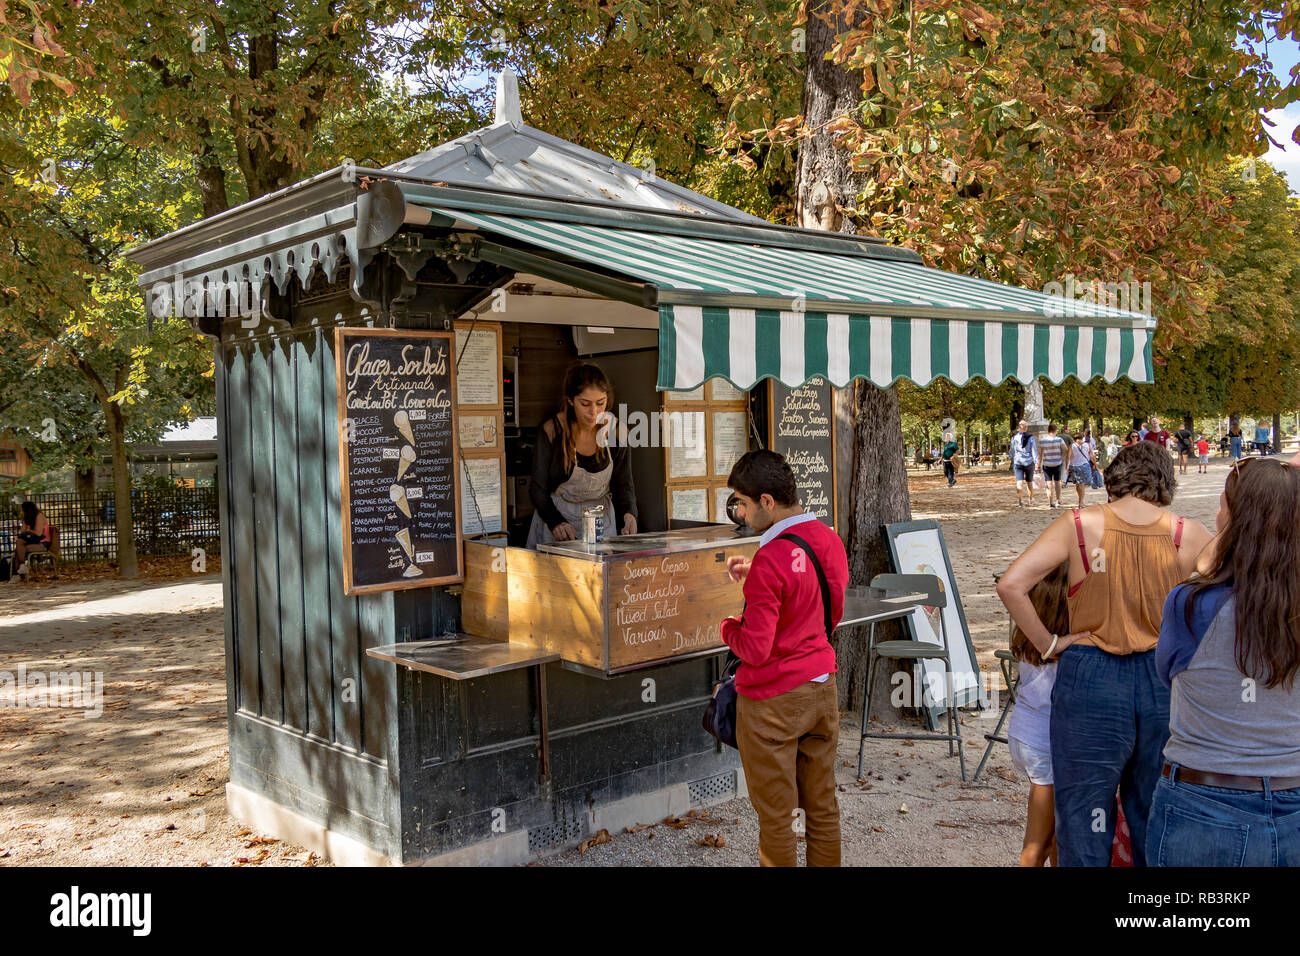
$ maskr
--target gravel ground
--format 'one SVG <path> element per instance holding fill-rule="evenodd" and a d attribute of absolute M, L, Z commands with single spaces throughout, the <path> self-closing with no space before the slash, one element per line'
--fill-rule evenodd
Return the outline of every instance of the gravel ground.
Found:
<path fill-rule="evenodd" d="M 0 865 L 321 865 L 305 850 L 250 832 L 226 813 L 224 794 L 228 768 L 220 579 L 211 575 L 159 581 L 82 580 L 0 586 L 0 669 L 104 671 L 103 714 L 95 718 L 75 709 L 0 707 Z M 867 741 L 867 780 L 856 781 L 857 715 L 844 714 L 841 727 L 838 779 L 845 865 L 1013 865 L 1018 859 L 1028 787 L 999 745 L 978 784 L 961 784 L 956 762 L 942 744 Z M 913 516 L 941 520 L 980 665 L 995 672 L 992 650 L 1006 645 L 1007 617 L 993 590 L 992 572 L 1006 567 L 1058 513 L 1043 506 L 1017 510 L 1013 482 L 1006 474 L 964 473 L 950 490 L 939 474 L 911 478 Z M 647 820 L 637 832 L 616 834 L 606 843 L 545 858 L 540 865 L 750 865 L 757 861 L 757 821 L 743 797 L 673 822 Z M 1227 465 L 1214 458 L 1209 476 L 1184 476 L 1173 510 L 1211 526 Z M 973 713 L 963 717 L 968 773 L 972 775 L 994 720 Z M 1104 492 L 1089 490 L 1087 502 L 1104 501 Z"/>
<path fill-rule="evenodd" d="M 101 715 L 84 709 L 0 707 L 0 865 L 94 866 L 99 865 L 316 865 L 321 861 L 304 850 L 247 830 L 226 812 L 224 789 L 229 777 L 220 576 L 211 574 L 182 581 L 120 582 L 115 580 L 58 584 L 50 587 L 0 585 L 0 670 L 71 671 L 103 673 Z"/>

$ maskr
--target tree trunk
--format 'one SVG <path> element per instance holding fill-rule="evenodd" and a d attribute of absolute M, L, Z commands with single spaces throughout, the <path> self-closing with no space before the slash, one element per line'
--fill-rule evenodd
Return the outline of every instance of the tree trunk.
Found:
<path fill-rule="evenodd" d="M 800 140 L 797 157 L 796 214 L 800 226 L 854 234 L 855 215 L 866 174 L 852 171 L 848 157 L 825 129 L 838 116 L 857 116 L 862 94 L 862 76 L 828 59 L 838 35 L 861 26 L 875 14 L 863 9 L 846 18 L 842 8 L 823 20 L 836 5 L 827 0 L 815 0 L 809 7 L 806 34 L 807 66 L 803 90 L 804 128 L 815 131 Z M 854 461 L 848 556 L 851 585 L 865 585 L 877 574 L 892 570 L 882 531 L 882 524 L 910 519 L 902 430 L 897 391 L 859 381 L 856 390 L 856 449 Z M 865 685 L 867 628 L 838 630 L 834 638 L 838 659 L 838 687 L 840 708 L 848 710 L 862 703 Z M 889 712 L 888 668 L 877 668 L 882 679 L 873 693 L 873 712 Z M 899 636 L 897 624 L 877 629 L 877 639 Z"/>
<path fill-rule="evenodd" d="M 1272 417 L 1273 439 L 1273 450 L 1275 454 L 1280 454 L 1282 446 L 1281 443 L 1281 417 L 1280 412 L 1275 412 Z"/>
<path fill-rule="evenodd" d="M 197 124 L 202 138 L 202 146 L 195 160 L 196 178 L 203 204 L 203 214 L 205 218 L 224 212 L 229 208 L 225 174 L 218 151 L 213 143 L 213 138 L 209 122 L 206 118 L 201 118 Z"/>
<path fill-rule="evenodd" d="M 859 382 L 856 420 L 857 452 L 851 497 L 853 516 L 848 557 L 850 585 L 867 585 L 876 574 L 893 571 L 883 529 L 886 524 L 911 520 L 911 515 L 903 453 L 897 389 L 880 389 L 868 382 Z M 856 628 L 837 632 L 838 681 L 842 709 L 851 710 L 864 699 L 868 663 L 866 650 L 869 628 Z M 876 681 L 872 689 L 872 716 L 891 717 L 889 667 L 877 667 Z M 904 637 L 898 621 L 876 626 L 877 641 Z"/>
<path fill-rule="evenodd" d="M 855 427 L 856 405 L 856 382 L 850 382 L 844 389 L 832 389 L 835 426 L 835 527 L 846 549 L 850 543 L 850 530 L 852 522 L 852 482 L 856 450 L 856 431 Z"/>
<path fill-rule="evenodd" d="M 95 492 L 95 469 L 93 465 L 85 469 L 74 471 L 74 486 L 83 520 L 87 522 L 92 522 L 96 521 Z"/>
<path fill-rule="evenodd" d="M 123 416 L 117 403 L 110 402 L 105 405 L 106 422 L 111 444 L 119 576 L 124 579 L 135 579 L 138 575 L 138 564 L 133 534 L 132 505 L 130 490 L 129 466 L 125 441 Z"/>

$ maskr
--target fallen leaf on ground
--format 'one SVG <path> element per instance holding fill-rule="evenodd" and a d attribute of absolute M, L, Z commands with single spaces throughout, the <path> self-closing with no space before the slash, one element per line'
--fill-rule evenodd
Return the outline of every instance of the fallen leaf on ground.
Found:
<path fill-rule="evenodd" d="M 697 846 L 704 846 L 711 847 L 715 850 L 726 846 L 725 838 L 721 834 L 715 835 L 709 834 L 695 841 Z"/>
<path fill-rule="evenodd" d="M 607 829 L 602 829 L 597 834 L 581 843 L 578 848 L 581 856 L 585 855 L 585 852 L 595 846 L 610 842 L 612 839 Z"/>
<path fill-rule="evenodd" d="M 235 865 L 239 866 L 246 865 L 258 865 L 270 856 L 271 850 L 264 848 L 254 857 L 240 857 L 236 858 Z"/>

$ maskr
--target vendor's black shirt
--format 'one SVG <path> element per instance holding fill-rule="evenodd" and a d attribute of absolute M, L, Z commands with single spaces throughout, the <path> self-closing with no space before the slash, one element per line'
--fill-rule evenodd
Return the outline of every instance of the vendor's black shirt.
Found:
<path fill-rule="evenodd" d="M 530 497 L 538 514 L 551 530 L 567 520 L 551 500 L 552 493 L 572 476 L 572 469 L 565 469 L 563 445 L 558 432 L 554 438 L 548 437 L 544 424 L 538 430 Z M 626 513 L 638 517 L 629 450 L 625 445 L 598 450 L 596 455 L 577 454 L 577 466 L 593 474 L 603 471 L 609 460 L 606 456 L 613 454 L 613 472 L 609 483 L 615 511 L 613 520 L 615 529 L 621 529 Z M 548 419 L 553 427 L 557 427 L 555 416 Z"/>

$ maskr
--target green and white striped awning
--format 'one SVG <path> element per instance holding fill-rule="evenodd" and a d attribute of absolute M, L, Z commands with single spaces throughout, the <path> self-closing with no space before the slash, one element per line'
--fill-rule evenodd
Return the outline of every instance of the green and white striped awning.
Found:
<path fill-rule="evenodd" d="M 1146 314 L 951 273 L 913 262 L 798 247 L 798 239 L 760 244 L 622 227 L 492 214 L 449 208 L 431 210 L 450 219 L 545 250 L 563 264 L 582 263 L 619 273 L 654 287 L 660 327 L 658 388 L 684 391 L 719 375 L 744 390 L 769 376 L 793 387 L 819 375 L 839 387 L 860 376 L 884 388 L 902 377 L 924 386 L 940 375 L 959 385 L 979 376 L 994 384 L 1011 377 L 1025 384 L 1040 375 L 1057 384 L 1066 378 L 1152 381 L 1151 335 L 1156 323 Z"/>

